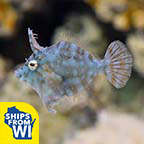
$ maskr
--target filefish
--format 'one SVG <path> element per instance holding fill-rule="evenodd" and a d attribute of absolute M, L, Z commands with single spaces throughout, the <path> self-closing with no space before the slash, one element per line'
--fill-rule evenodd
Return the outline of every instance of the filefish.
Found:
<path fill-rule="evenodd" d="M 38 94 L 41 97 L 44 104 L 50 106 L 49 111 L 54 112 L 53 106 L 64 96 L 71 96 L 82 91 L 90 86 L 97 74 L 103 73 L 106 75 L 107 79 L 113 86 L 117 88 L 121 88 L 125 86 L 127 82 L 131 75 L 133 59 L 131 54 L 123 43 L 117 40 L 111 43 L 106 51 L 104 58 L 100 59 L 93 56 L 93 55 L 76 44 L 72 42 L 62 40 L 51 46 L 47 47 L 40 46 L 36 40 L 36 34 L 33 34 L 32 30 L 28 27 L 28 33 L 30 45 L 33 53 L 32 54 L 21 67 L 18 68 L 15 72 L 16 77 L 23 81 L 30 84 L 31 86 Z"/>

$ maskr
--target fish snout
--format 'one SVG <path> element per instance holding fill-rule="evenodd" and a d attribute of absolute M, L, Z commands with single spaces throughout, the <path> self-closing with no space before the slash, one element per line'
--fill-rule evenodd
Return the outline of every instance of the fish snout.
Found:
<path fill-rule="evenodd" d="M 14 73 L 17 78 L 20 78 L 21 76 L 20 71 L 21 70 L 18 69 L 14 70 Z"/>

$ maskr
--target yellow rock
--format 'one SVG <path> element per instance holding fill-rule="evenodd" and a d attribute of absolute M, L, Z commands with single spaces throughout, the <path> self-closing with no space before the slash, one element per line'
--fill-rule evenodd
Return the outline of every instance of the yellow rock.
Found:
<path fill-rule="evenodd" d="M 126 31 L 130 29 L 130 20 L 128 16 L 126 15 L 128 14 L 123 13 L 125 14 L 121 14 L 116 16 L 115 17 L 113 20 L 113 24 L 115 28 L 119 30 Z"/>
<path fill-rule="evenodd" d="M 130 35 L 129 36 L 127 40 L 128 47 L 129 47 L 134 57 L 134 66 L 137 71 L 143 75 L 144 73 L 144 34 L 140 33 L 134 33 Z"/>
<path fill-rule="evenodd" d="M 143 29 L 144 27 L 144 9 L 142 10 L 137 10 L 132 13 L 132 22 L 135 28 L 139 29 Z"/>
<path fill-rule="evenodd" d="M 14 30 L 15 30 L 16 24 L 18 17 L 18 16 L 16 12 L 11 6 L 7 0 L 1 0 L 0 3 L 0 36 L 10 35 L 13 34 Z"/>

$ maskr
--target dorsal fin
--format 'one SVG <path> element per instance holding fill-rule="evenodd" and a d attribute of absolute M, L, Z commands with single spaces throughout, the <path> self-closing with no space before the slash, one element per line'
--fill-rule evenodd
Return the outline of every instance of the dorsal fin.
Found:
<path fill-rule="evenodd" d="M 35 49 L 37 51 L 38 50 L 42 50 L 43 48 L 44 47 L 40 46 L 36 40 L 37 38 L 37 34 L 34 34 L 30 28 L 28 28 L 28 33 L 30 45 L 33 52 L 35 52 Z"/>

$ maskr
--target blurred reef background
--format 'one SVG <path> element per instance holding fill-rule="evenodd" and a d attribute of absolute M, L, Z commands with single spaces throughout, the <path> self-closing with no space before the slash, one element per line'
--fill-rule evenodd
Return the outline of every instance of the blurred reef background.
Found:
<path fill-rule="evenodd" d="M 126 144 L 144 144 L 144 0 L 0 0 L 0 101 L 6 101 L 10 102 L 15 101 L 21 101 L 29 103 L 38 111 L 40 119 L 40 144 L 117 144 L 121 143 Z M 132 75 L 126 86 L 121 89 L 116 89 L 108 83 L 104 75 L 97 76 L 93 85 L 88 91 L 88 95 L 84 92 L 78 95 L 63 99 L 57 107 L 58 112 L 54 115 L 46 111 L 38 95 L 28 86 L 17 79 L 13 73 L 16 66 L 25 62 L 25 58 L 29 57 L 32 53 L 28 41 L 27 30 L 29 26 L 39 37 L 38 42 L 43 46 L 48 46 L 60 40 L 65 39 L 80 44 L 81 47 L 92 53 L 96 56 L 102 58 L 108 45 L 114 40 L 119 40 L 126 44 L 133 56 L 134 60 Z"/>

